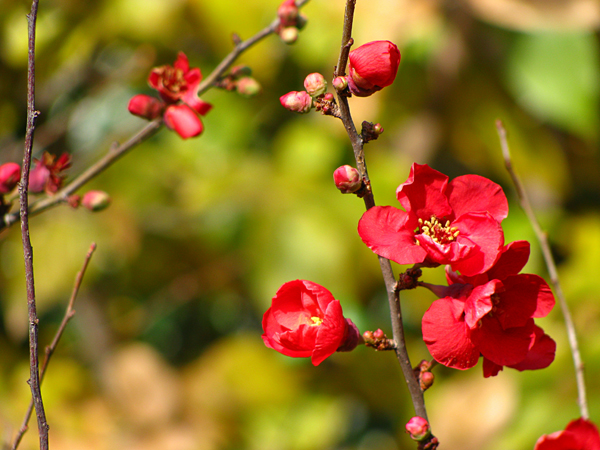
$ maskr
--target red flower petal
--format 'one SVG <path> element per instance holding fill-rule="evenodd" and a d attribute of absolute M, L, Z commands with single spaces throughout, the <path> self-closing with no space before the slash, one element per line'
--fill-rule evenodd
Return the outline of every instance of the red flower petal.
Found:
<path fill-rule="evenodd" d="M 414 213 L 417 217 L 428 221 L 433 215 L 439 219 L 445 218 L 453 213 L 445 193 L 448 181 L 447 176 L 431 168 L 427 165 L 421 165 L 414 163 L 411 168 L 407 181 L 398 187 L 396 193 L 397 199 L 406 211 Z"/>
<path fill-rule="evenodd" d="M 596 425 L 590 421 L 582 418 L 580 418 L 570 422 L 564 430 L 553 433 L 549 435 L 543 435 L 536 443 L 534 450 L 600 450 L 600 434 Z"/>
<path fill-rule="evenodd" d="M 488 213 L 483 213 L 478 212 L 465 214 L 453 221 L 452 226 L 457 228 L 460 233 L 456 242 L 463 245 L 463 239 L 467 239 L 475 244 L 474 248 L 470 251 L 468 257 L 459 259 L 457 258 L 450 262 L 452 269 L 456 271 L 460 271 L 463 275 L 472 276 L 487 271 L 495 262 L 504 243 L 504 235 L 501 225 Z"/>
<path fill-rule="evenodd" d="M 167 108 L 164 115 L 164 120 L 166 125 L 178 133 L 184 139 L 197 136 L 202 133 L 203 129 L 202 122 L 195 112 L 186 105 L 172 105 Z"/>
<path fill-rule="evenodd" d="M 546 282 L 540 276 L 529 274 L 521 274 L 517 275 L 512 275 L 503 280 L 505 291 L 499 294 L 498 314 L 496 315 L 501 324 L 504 329 L 515 327 L 524 326 L 528 319 L 534 317 L 542 317 L 548 314 L 554 305 L 554 298 Z M 538 309 L 541 315 L 536 315 Z"/>
<path fill-rule="evenodd" d="M 450 298 L 435 300 L 425 313 L 422 320 L 423 339 L 434 359 L 445 366 L 463 370 L 473 367 L 478 361 L 480 353 L 470 339 L 470 333 L 464 320 L 463 311 L 463 301 Z"/>
<path fill-rule="evenodd" d="M 413 216 L 396 208 L 388 206 L 376 206 L 366 211 L 361 218 L 358 225 L 358 233 L 365 244 L 374 252 L 379 255 L 392 260 L 400 264 L 411 264 L 423 262 L 428 253 L 420 246 L 416 242 L 413 231 L 417 224 Z"/>
<path fill-rule="evenodd" d="M 475 328 L 481 319 L 493 309 L 493 303 L 491 297 L 500 290 L 503 290 L 502 282 L 498 280 L 494 280 L 483 285 L 477 286 L 473 288 L 464 304 L 465 317 L 464 318 L 465 322 L 470 329 Z"/>
<path fill-rule="evenodd" d="M 176 60 L 173 65 L 174 68 L 182 70 L 184 74 L 188 72 L 189 70 L 189 62 L 187 57 L 183 52 L 179 52 Z"/>
<path fill-rule="evenodd" d="M 525 359 L 517 364 L 509 366 L 519 371 L 528 370 L 533 370 L 542 369 L 547 367 L 555 360 L 556 345 L 555 341 L 547 335 L 544 332 L 540 327 L 536 326 L 534 327 L 535 337 L 531 347 Z"/>
<path fill-rule="evenodd" d="M 482 355 L 495 363 L 503 366 L 516 364 L 524 360 L 529 350 L 531 343 L 534 338 L 534 324 L 533 319 L 529 320 L 526 326 L 503 330 L 498 320 L 488 315 L 483 318 L 481 322 L 481 327 L 471 330 L 471 339 L 480 351 Z"/>
<path fill-rule="evenodd" d="M 328 304 L 323 321 L 323 323 L 317 327 L 317 334 L 314 348 L 311 359 L 313 365 L 317 366 L 324 360 L 336 351 L 341 344 L 346 332 L 346 320 L 344 319 L 341 306 L 339 300 L 335 300 Z"/>
<path fill-rule="evenodd" d="M 521 240 L 523 241 L 514 241 L 506 245 L 493 267 L 487 272 L 489 279 L 503 279 L 510 275 L 516 275 L 521 271 L 527 262 L 530 254 L 530 245 L 528 241 Z"/>
<path fill-rule="evenodd" d="M 447 191 L 448 201 L 453 210 L 456 218 L 468 212 L 487 212 L 499 222 L 508 216 L 508 202 L 502 189 L 499 185 L 484 177 L 476 175 L 464 175 L 453 179 L 448 185 Z"/>

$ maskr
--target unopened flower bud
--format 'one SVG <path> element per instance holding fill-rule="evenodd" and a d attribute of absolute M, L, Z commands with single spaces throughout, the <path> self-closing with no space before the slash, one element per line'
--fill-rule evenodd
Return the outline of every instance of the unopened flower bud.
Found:
<path fill-rule="evenodd" d="M 381 124 L 378 123 L 374 125 L 373 129 L 375 133 L 380 135 L 381 134 L 383 133 L 384 129 Z"/>
<path fill-rule="evenodd" d="M 377 339 L 382 339 L 386 338 L 386 336 L 384 332 L 380 329 L 377 329 L 373 334 L 374 338 Z"/>
<path fill-rule="evenodd" d="M 342 91 L 346 89 L 348 85 L 348 81 L 347 81 L 346 77 L 336 77 L 332 82 L 333 87 L 338 91 Z"/>
<path fill-rule="evenodd" d="M 401 57 L 400 53 L 396 45 L 388 41 L 372 41 L 357 48 L 351 51 L 349 55 L 349 75 L 347 78 L 349 90 L 356 96 L 363 97 L 368 96 L 391 84 L 394 80 L 396 76 Z"/>
<path fill-rule="evenodd" d="M 261 91 L 261 86 L 259 82 L 255 79 L 251 77 L 247 76 L 241 78 L 235 82 L 237 92 L 246 97 L 251 97 L 257 94 Z"/>
<path fill-rule="evenodd" d="M 279 6 L 277 13 L 280 20 L 281 25 L 285 27 L 292 27 L 296 26 L 299 14 L 299 10 L 295 3 L 295 0 L 286 0 Z"/>
<path fill-rule="evenodd" d="M 333 176 L 336 187 L 343 193 L 353 193 L 359 190 L 362 186 L 362 179 L 357 169 L 349 165 L 345 165 L 340 167 L 335 170 Z"/>
<path fill-rule="evenodd" d="M 428 422 L 423 418 L 417 416 L 410 419 L 406 425 L 406 431 L 410 434 L 412 439 L 417 441 L 421 441 L 428 437 L 430 433 L 430 428 Z"/>
<path fill-rule="evenodd" d="M 366 331 L 362 334 L 364 340 L 368 341 L 372 341 L 374 338 L 373 332 L 369 330 Z"/>
<path fill-rule="evenodd" d="M 428 371 L 420 373 L 420 386 L 423 391 L 427 390 L 429 388 L 433 385 L 435 377 L 433 373 Z"/>
<path fill-rule="evenodd" d="M 0 165 L 0 194 L 11 192 L 16 186 L 20 180 L 21 173 L 21 169 L 18 163 L 9 162 L 4 164 Z"/>
<path fill-rule="evenodd" d="M 106 192 L 98 190 L 92 190 L 85 193 L 81 201 L 82 205 L 89 210 L 94 212 L 102 210 L 109 206 L 111 200 L 109 196 Z"/>
<path fill-rule="evenodd" d="M 331 93 L 327 93 L 323 96 L 323 100 L 328 101 L 330 102 L 334 100 L 334 95 Z"/>
<path fill-rule="evenodd" d="M 129 112 L 140 117 L 150 120 L 153 120 L 161 114 L 163 109 L 164 103 L 158 99 L 154 97 L 142 94 L 133 96 L 130 101 L 128 107 Z"/>
<path fill-rule="evenodd" d="M 291 111 L 302 113 L 308 113 L 311 109 L 313 105 L 313 101 L 311 96 L 307 92 L 303 91 L 292 91 L 280 97 L 280 103 L 287 109 Z"/>
<path fill-rule="evenodd" d="M 279 32 L 280 39 L 285 43 L 287 44 L 291 44 L 295 43 L 298 38 L 299 34 L 299 30 L 295 27 L 293 26 L 289 26 L 291 27 L 286 27 L 282 28 Z"/>
<path fill-rule="evenodd" d="M 318 73 L 311 73 L 305 78 L 304 82 L 304 86 L 307 92 L 313 97 L 317 97 L 326 93 L 327 87 L 327 82 L 322 74 Z"/>

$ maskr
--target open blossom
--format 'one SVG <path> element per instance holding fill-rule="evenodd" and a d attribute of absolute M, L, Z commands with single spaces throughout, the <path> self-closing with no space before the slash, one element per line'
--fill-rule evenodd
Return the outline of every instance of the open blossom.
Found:
<path fill-rule="evenodd" d="M 375 41 L 369 42 L 351 51 L 349 55 L 349 66 L 348 87 L 353 94 L 361 97 L 368 96 L 392 84 L 395 79 L 399 65 L 401 57 L 400 53 L 396 45 L 389 41 Z"/>
<path fill-rule="evenodd" d="M 429 265 L 450 264 L 453 270 L 459 271 L 464 275 L 475 275 L 486 271 L 495 263 L 504 243 L 504 236 L 500 223 L 508 214 L 508 202 L 500 186 L 483 177 L 475 175 L 460 176 L 449 182 L 447 176 L 425 165 L 414 164 L 411 168 L 408 180 L 397 188 L 396 196 L 405 211 L 389 206 L 376 206 L 365 212 L 359 222 L 358 233 L 367 246 L 377 254 L 401 264 L 425 263 Z"/>
<path fill-rule="evenodd" d="M 570 422 L 564 430 L 540 437 L 535 445 L 534 450 L 600 450 L 600 434 L 596 425 L 590 421 L 582 418 L 580 418 Z"/>
<path fill-rule="evenodd" d="M 272 305 L 264 314 L 262 324 L 264 332 L 262 336 L 265 345 L 287 356 L 296 357 L 310 357 L 312 362 L 315 367 L 336 351 L 349 351 L 357 345 L 359 333 L 357 329 L 350 320 L 344 318 L 340 304 L 326 288 L 310 281 L 302 280 L 296 280 L 283 284 L 272 300 Z"/>
<path fill-rule="evenodd" d="M 151 120 L 163 114 L 165 124 L 176 132 L 183 138 L 195 137 L 203 132 L 203 125 L 199 116 L 205 116 L 213 106 L 199 99 L 198 91 L 202 75 L 199 68 L 190 68 L 187 56 L 181 51 L 173 66 L 166 65 L 152 69 L 148 79 L 148 84 L 159 92 L 160 100 L 144 94 L 136 95 L 130 100 L 128 108 L 132 114 Z"/>
<path fill-rule="evenodd" d="M 37 193 L 44 191 L 49 194 L 57 192 L 62 186 L 66 177 L 63 172 L 71 166 L 71 156 L 67 153 L 63 153 L 59 158 L 45 151 L 40 160 L 34 158 L 35 166 L 30 173 L 28 188 L 30 192 Z"/>
<path fill-rule="evenodd" d="M 545 369 L 554 359 L 556 343 L 534 323 L 534 318 L 545 317 L 556 303 L 548 284 L 540 276 L 529 274 L 518 274 L 527 260 L 530 246 L 524 241 L 516 241 L 505 247 L 495 266 L 485 273 L 474 277 L 462 277 L 452 272 L 448 273 L 449 287 L 426 286 L 443 298 L 433 302 L 422 318 L 422 328 L 424 341 L 435 360 L 446 366 L 463 370 L 475 366 L 480 356 L 484 356 L 484 377 L 495 376 L 505 366 L 521 370 Z"/>

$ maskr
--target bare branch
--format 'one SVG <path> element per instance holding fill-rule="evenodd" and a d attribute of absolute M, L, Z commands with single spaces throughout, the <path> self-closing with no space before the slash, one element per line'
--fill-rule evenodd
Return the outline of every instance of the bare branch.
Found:
<path fill-rule="evenodd" d="M 544 259 L 550 276 L 550 280 L 560 304 L 565 323 L 575 369 L 578 392 L 578 403 L 581 415 L 584 419 L 588 419 L 589 415 L 586 397 L 586 389 L 584 375 L 584 367 L 579 350 L 575 328 L 566 299 L 561 287 L 555 262 L 548 242 L 547 233 L 542 230 L 533 210 L 527 194 L 521 181 L 514 170 L 510 154 L 506 130 L 500 120 L 496 120 L 496 125 L 501 145 L 506 168 L 510 175 L 516 190 L 519 201 L 529 220 L 540 244 Z"/>

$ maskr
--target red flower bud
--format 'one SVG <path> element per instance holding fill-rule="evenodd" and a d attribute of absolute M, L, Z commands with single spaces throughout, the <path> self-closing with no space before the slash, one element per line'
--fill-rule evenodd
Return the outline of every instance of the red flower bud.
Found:
<path fill-rule="evenodd" d="M 154 97 L 142 94 L 138 94 L 131 98 L 128 107 L 129 112 L 140 117 L 150 120 L 152 120 L 161 115 L 164 103 L 158 99 Z"/>
<path fill-rule="evenodd" d="M 354 95 L 362 97 L 368 96 L 392 84 L 396 76 L 401 57 L 400 53 L 396 45 L 388 41 L 372 41 L 357 48 L 350 52 L 349 57 L 349 75 L 347 78 L 349 89 Z"/>
<path fill-rule="evenodd" d="M 304 82 L 304 86 L 309 95 L 313 97 L 317 97 L 326 93 L 327 87 L 327 82 L 322 74 L 318 73 L 311 73 L 305 78 Z"/>
<path fill-rule="evenodd" d="M 343 316 L 341 305 L 326 288 L 310 281 L 302 280 L 296 280 L 283 284 L 272 300 L 271 306 L 264 314 L 262 324 L 264 332 L 262 336 L 265 345 L 287 356 L 294 357 L 310 357 L 314 366 L 318 365 L 342 346 L 347 334 L 348 323 Z"/>
<path fill-rule="evenodd" d="M 111 200 L 109 196 L 106 192 L 98 190 L 92 190 L 85 193 L 80 203 L 88 210 L 96 212 L 104 209 L 109 206 Z"/>
<path fill-rule="evenodd" d="M 277 13 L 280 23 L 283 27 L 296 27 L 297 21 L 299 14 L 299 10 L 295 3 L 295 0 L 285 0 L 279 7 Z"/>
<path fill-rule="evenodd" d="M 348 165 L 344 165 L 335 170 L 333 176 L 336 187 L 343 193 L 353 193 L 359 190 L 362 186 L 362 180 L 359 173 L 357 169 Z"/>
<path fill-rule="evenodd" d="M 313 105 L 312 97 L 308 93 L 304 91 L 292 91 L 280 97 L 280 103 L 287 109 L 291 111 L 302 113 L 308 113 L 311 109 Z"/>
<path fill-rule="evenodd" d="M 406 426 L 406 431 L 410 434 L 412 439 L 419 441 L 421 441 L 428 437 L 430 433 L 430 428 L 428 422 L 424 418 L 416 416 L 410 419 Z"/>
<path fill-rule="evenodd" d="M 18 163 L 9 162 L 4 164 L 0 165 L 0 193 L 2 194 L 7 193 L 13 190 L 16 186 L 20 180 L 21 173 L 21 169 Z"/>
<path fill-rule="evenodd" d="M 342 91 L 346 89 L 348 86 L 348 82 L 346 78 L 347 77 L 337 77 L 333 80 L 332 84 L 334 88 L 338 91 Z"/>
<path fill-rule="evenodd" d="M 235 82 L 235 85 L 237 92 L 244 96 L 249 97 L 253 96 L 257 94 L 261 91 L 261 86 L 259 82 L 255 79 L 248 76 L 246 76 L 239 79 Z"/>

